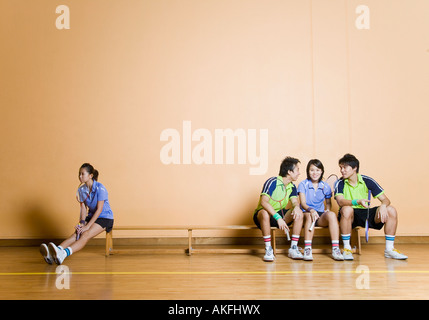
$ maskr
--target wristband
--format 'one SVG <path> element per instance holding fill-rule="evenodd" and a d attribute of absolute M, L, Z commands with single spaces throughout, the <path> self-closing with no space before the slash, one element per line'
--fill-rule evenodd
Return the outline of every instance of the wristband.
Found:
<path fill-rule="evenodd" d="M 280 214 L 276 213 L 277 214 L 273 215 L 273 218 L 276 220 L 278 220 L 282 218 Z"/>
<path fill-rule="evenodd" d="M 85 220 L 80 220 L 79 224 L 84 224 L 85 222 Z"/>
<path fill-rule="evenodd" d="M 353 201 L 352 199 L 352 204 L 353 206 L 357 206 L 358 204 L 357 200 L 355 198 Z"/>

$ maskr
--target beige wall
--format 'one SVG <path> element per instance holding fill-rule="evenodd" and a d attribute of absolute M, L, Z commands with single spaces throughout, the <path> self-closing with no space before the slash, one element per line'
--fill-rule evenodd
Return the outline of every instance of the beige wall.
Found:
<path fill-rule="evenodd" d="M 425 167 L 429 154 L 426 147 L 429 136 L 426 123 L 429 101 L 429 2 L 424 0 L 302 1 L 213 0 L 37 1 L 0 0 L 0 37 L 1 41 L 0 78 L 0 167 L 0 238 L 32 238 L 68 235 L 78 219 L 78 207 L 74 197 L 79 166 L 90 161 L 100 172 L 100 180 L 107 188 L 117 224 L 127 225 L 212 224 L 250 224 L 260 189 L 267 178 L 277 174 L 280 162 L 286 154 L 298 157 L 302 164 L 300 181 L 305 178 L 305 165 L 313 156 L 322 159 L 328 173 L 338 173 L 337 161 L 346 152 L 354 153 L 361 161 L 361 172 L 373 177 L 386 189 L 386 193 L 400 213 L 399 235 L 428 235 L 424 182 L 429 176 Z M 261 132 L 268 130 L 268 152 L 261 156 L 269 162 L 262 174 L 252 175 L 249 155 L 245 154 L 241 164 L 236 154 L 232 164 L 215 164 L 215 131 L 228 128 L 243 130 L 247 142 L 253 129 L 257 136 L 255 154 L 259 156 Z M 195 164 L 194 158 L 186 165 L 181 153 L 180 164 L 164 164 L 160 153 L 170 141 L 161 141 L 161 132 L 174 128 L 184 137 L 183 122 L 191 121 L 191 133 L 204 133 L 211 138 L 212 163 Z M 60 14 L 54 11 L 61 4 L 70 8 L 70 30 L 58 30 L 55 23 Z M 355 22 L 363 14 L 354 12 L 362 4 L 369 8 L 369 29 L 358 30 Z M 191 151 L 202 146 L 201 141 L 190 142 Z"/>

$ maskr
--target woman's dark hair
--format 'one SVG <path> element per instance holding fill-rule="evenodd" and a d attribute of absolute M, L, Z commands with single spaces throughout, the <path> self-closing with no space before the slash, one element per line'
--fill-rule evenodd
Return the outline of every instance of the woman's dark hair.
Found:
<path fill-rule="evenodd" d="M 356 168 L 357 168 L 356 173 L 359 173 L 359 161 L 354 155 L 350 154 L 345 154 L 339 161 L 339 165 L 348 165 L 352 167 L 353 169 Z"/>
<path fill-rule="evenodd" d="M 291 157 L 286 157 L 282 162 L 280 167 L 279 174 L 282 177 L 286 177 L 289 171 L 293 171 L 295 167 L 296 164 L 301 162 L 299 160 Z"/>
<path fill-rule="evenodd" d="M 310 166 L 313 165 L 318 168 L 322 170 L 322 173 L 318 181 L 318 182 L 322 181 L 324 173 L 324 167 L 321 161 L 317 159 L 313 159 L 308 162 L 306 170 L 307 175 L 307 179 L 310 180 L 311 180 L 309 172 L 310 170 Z"/>
<path fill-rule="evenodd" d="M 97 181 L 98 179 L 99 173 L 92 165 L 88 163 L 84 163 L 80 168 L 81 169 L 85 169 L 88 173 L 93 175 L 93 180 Z"/>

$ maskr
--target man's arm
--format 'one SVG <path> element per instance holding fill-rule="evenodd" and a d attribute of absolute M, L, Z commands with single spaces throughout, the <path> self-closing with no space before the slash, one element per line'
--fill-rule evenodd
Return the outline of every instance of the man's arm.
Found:
<path fill-rule="evenodd" d="M 340 207 L 349 206 L 353 206 L 353 205 L 352 201 L 355 200 L 357 201 L 357 204 L 359 204 L 365 207 L 366 208 L 368 208 L 368 203 L 370 202 L 366 199 L 355 199 L 351 200 L 345 199 L 343 195 L 341 194 L 337 194 L 335 197 L 335 198 L 337 202 Z"/>
<path fill-rule="evenodd" d="M 261 195 L 261 205 L 270 215 L 274 217 L 277 213 L 274 209 L 269 202 L 269 197 L 266 195 Z M 279 228 L 285 232 L 289 229 L 284 219 L 282 218 L 280 218 L 276 220 L 278 224 Z"/>
<path fill-rule="evenodd" d="M 298 197 L 294 197 L 290 199 L 292 206 L 292 215 L 294 219 L 299 218 L 303 214 L 301 209 L 300 209 Z"/>
<path fill-rule="evenodd" d="M 390 204 L 391 203 L 387 196 L 384 193 L 377 197 L 377 198 L 381 203 L 381 204 L 378 210 L 378 214 L 376 218 L 378 221 L 378 219 L 383 223 L 385 223 L 387 219 L 388 215 L 387 208 Z"/>

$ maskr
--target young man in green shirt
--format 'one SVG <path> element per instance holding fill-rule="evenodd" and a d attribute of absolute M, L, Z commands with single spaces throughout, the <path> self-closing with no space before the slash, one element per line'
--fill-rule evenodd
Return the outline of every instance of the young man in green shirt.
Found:
<path fill-rule="evenodd" d="M 354 156 L 350 154 L 345 154 L 339 161 L 340 170 L 342 177 L 336 184 L 335 189 L 335 198 L 340 208 L 340 227 L 341 235 L 344 245 L 343 255 L 345 260 L 353 260 L 350 242 L 351 229 L 358 226 L 365 227 L 365 222 L 367 218 L 369 204 L 368 193 L 370 191 L 374 198 L 378 199 L 381 203 L 379 207 L 369 208 L 369 217 L 368 222 L 369 228 L 380 230 L 384 227 L 386 246 L 384 253 L 385 257 L 402 260 L 409 258 L 394 248 L 394 242 L 398 219 L 398 215 L 396 209 L 392 206 L 390 201 L 385 194 L 383 188 L 373 179 L 367 176 L 359 174 L 359 160 Z"/>
<path fill-rule="evenodd" d="M 261 229 L 265 244 L 265 250 L 264 261 L 274 261 L 274 253 L 271 244 L 271 227 L 277 227 L 286 232 L 290 231 L 288 225 L 294 222 L 291 240 L 291 246 L 288 252 L 288 256 L 293 259 L 303 259 L 303 256 L 298 249 L 297 245 L 303 222 L 303 214 L 299 204 L 297 190 L 293 182 L 297 180 L 299 176 L 299 160 L 291 157 L 286 157 L 282 162 L 278 176 L 269 178 L 264 184 L 260 197 L 258 205 L 254 213 L 253 220 L 260 230 Z M 285 209 L 290 200 L 293 207 L 286 212 Z"/>

